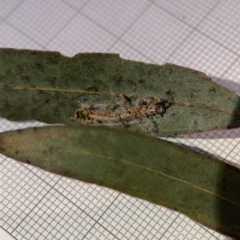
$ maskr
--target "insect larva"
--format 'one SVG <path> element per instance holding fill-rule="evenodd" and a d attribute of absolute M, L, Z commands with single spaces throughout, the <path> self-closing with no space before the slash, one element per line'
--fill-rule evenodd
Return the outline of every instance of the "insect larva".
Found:
<path fill-rule="evenodd" d="M 125 127 L 130 121 L 135 120 L 139 120 L 140 127 L 142 127 L 142 122 L 143 118 L 148 117 L 146 118 L 153 116 L 157 114 L 163 115 L 168 107 L 166 107 L 167 100 L 150 98 L 147 100 L 141 99 L 137 99 L 134 106 L 126 106 L 125 102 L 127 98 L 123 95 L 121 95 L 122 100 L 120 104 L 111 104 L 106 105 L 104 109 L 97 109 L 93 104 L 80 108 L 75 111 L 75 119 L 83 123 L 92 124 L 120 123 Z M 115 108 L 109 110 L 112 105 Z M 117 109 L 116 105 L 118 105 Z"/>

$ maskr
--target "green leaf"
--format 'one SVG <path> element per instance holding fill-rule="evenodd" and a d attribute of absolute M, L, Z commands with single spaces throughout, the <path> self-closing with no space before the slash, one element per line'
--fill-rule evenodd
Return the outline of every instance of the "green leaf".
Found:
<path fill-rule="evenodd" d="M 2 133 L 0 135 L 0 152 L 8 156 L 33 165 L 54 173 L 92 183 L 105 186 L 142 199 L 176 210 L 201 223 L 224 234 L 234 237 L 240 237 L 240 170 L 220 161 L 196 153 L 188 149 L 162 140 L 131 132 L 100 127 L 80 126 L 50 126 L 52 127 L 33 128 Z"/>
<path fill-rule="evenodd" d="M 56 52 L 48 52 L 7 49 L 0 49 L 0 116 L 15 121 L 36 120 L 48 123 L 78 123 L 74 117 L 75 111 L 81 107 L 81 103 L 87 105 L 94 104 L 91 114 L 89 123 L 119 127 L 127 127 L 132 130 L 147 131 L 151 134 L 171 135 L 175 134 L 197 132 L 236 127 L 240 125 L 240 114 L 238 109 L 239 99 L 238 95 L 213 82 L 204 74 L 200 72 L 171 64 L 166 64 L 162 66 L 126 60 L 114 54 L 79 54 L 71 58 L 63 56 Z M 142 109 L 150 103 L 150 98 L 157 99 L 162 99 L 166 102 L 159 105 L 164 108 L 165 113 L 159 115 L 154 109 L 154 103 L 148 117 L 135 106 L 139 102 Z M 105 111 L 105 107 L 110 104 L 109 108 Z"/>

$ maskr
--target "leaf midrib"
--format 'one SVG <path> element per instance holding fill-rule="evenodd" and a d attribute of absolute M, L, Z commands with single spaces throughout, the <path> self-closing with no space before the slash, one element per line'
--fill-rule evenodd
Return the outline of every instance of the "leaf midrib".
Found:
<path fill-rule="evenodd" d="M 161 175 L 165 177 L 175 181 L 180 182 L 187 185 L 204 192 L 214 196 L 223 200 L 236 206 L 240 208 L 240 204 L 239 204 L 235 202 L 216 193 L 206 189 L 198 186 L 190 182 L 177 177 L 172 176 L 161 171 L 152 169 L 153 168 L 147 167 L 145 166 L 140 164 L 134 163 L 125 159 L 121 158 L 104 155 L 100 154 L 96 154 L 88 151 L 84 149 L 85 150 L 80 151 L 80 154 L 84 155 L 88 155 L 97 157 L 102 158 L 108 160 L 116 161 L 116 159 L 121 162 L 137 167 L 156 174 Z M 75 152 L 79 153 L 79 149 Z M 71 149 L 71 153 L 73 152 Z"/>
<path fill-rule="evenodd" d="M 54 88 L 34 87 L 27 87 L 29 86 L 23 87 L 5 87 L 7 86 L 1 87 L 0 85 L 0 90 L 27 91 L 43 91 L 71 93 L 77 93 L 93 95 L 100 95 L 119 96 L 120 98 L 121 93 L 111 92 L 103 92 L 89 91 L 77 89 L 72 89 Z M 208 106 L 204 105 L 206 104 L 201 104 L 193 103 L 186 101 L 178 101 L 173 100 L 169 101 L 170 104 L 179 105 L 187 107 L 195 107 L 205 109 L 222 112 L 232 115 L 240 116 L 240 112 L 232 111 L 228 109 L 224 108 L 220 108 Z M 136 98 L 141 96 L 135 95 L 127 95 L 128 98 L 134 97 Z M 144 96 L 145 99 L 148 96 Z"/>

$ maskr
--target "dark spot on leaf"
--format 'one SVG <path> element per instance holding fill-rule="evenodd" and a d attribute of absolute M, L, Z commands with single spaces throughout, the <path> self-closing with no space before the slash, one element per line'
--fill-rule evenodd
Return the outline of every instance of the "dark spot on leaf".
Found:
<path fill-rule="evenodd" d="M 45 99 L 44 103 L 46 104 L 50 102 L 50 99 Z"/>
<path fill-rule="evenodd" d="M 5 108 L 9 108 L 11 106 L 8 101 L 4 101 L 3 103 L 5 107 Z"/>
<path fill-rule="evenodd" d="M 24 69 L 21 65 L 17 65 L 16 67 L 16 71 L 15 71 L 17 75 L 23 73 L 24 71 Z"/>
<path fill-rule="evenodd" d="M 23 81 L 30 82 L 30 78 L 27 76 L 22 76 Z"/>
<path fill-rule="evenodd" d="M 35 55 L 39 53 L 39 51 L 37 51 L 31 50 L 30 52 L 29 50 L 30 54 Z"/>
<path fill-rule="evenodd" d="M 39 69 L 42 73 L 44 70 L 44 68 L 42 64 L 38 63 L 35 64 L 36 68 L 38 68 L 38 71 Z"/>
<path fill-rule="evenodd" d="M 213 80 L 209 77 L 206 77 L 205 80 L 207 81 L 211 81 Z"/>
<path fill-rule="evenodd" d="M 30 164 L 32 163 L 28 160 L 26 160 L 26 163 Z"/>
<path fill-rule="evenodd" d="M 170 96 L 174 93 L 173 92 L 170 88 L 167 92 L 166 90 L 166 94 Z"/>
<path fill-rule="evenodd" d="M 93 92 L 97 92 L 100 90 L 95 86 L 90 86 L 92 87 L 88 87 L 86 90 L 86 91 Z"/>
<path fill-rule="evenodd" d="M 140 78 L 138 82 L 141 83 L 145 83 L 145 80 L 141 79 Z"/>
<path fill-rule="evenodd" d="M 22 131 L 23 130 L 19 129 L 17 131 L 20 135 Z"/>
<path fill-rule="evenodd" d="M 123 77 L 121 75 L 119 76 L 120 75 L 116 76 L 116 79 L 115 80 L 117 85 L 118 85 L 123 81 Z"/>
<path fill-rule="evenodd" d="M 56 81 L 56 79 L 57 78 L 53 77 L 47 80 L 51 85 L 54 85 Z"/>
<path fill-rule="evenodd" d="M 57 52 L 55 52 L 55 56 L 49 57 L 48 58 L 48 59 L 50 63 L 54 63 L 54 64 L 58 63 L 59 59 L 59 57 L 57 56 L 61 55 Z"/>
<path fill-rule="evenodd" d="M 129 103 L 133 102 L 131 100 L 131 98 L 129 98 L 129 97 L 125 95 L 124 97 Z"/>
<path fill-rule="evenodd" d="M 8 85 L 4 84 L 3 89 L 5 90 L 9 90 L 13 87 L 9 86 L 6 86 Z M 0 78 L 0 80 L 1 80 L 1 79 Z"/>
<path fill-rule="evenodd" d="M 136 85 L 136 84 L 133 80 L 129 79 L 127 79 L 128 86 L 129 85 Z"/>
<path fill-rule="evenodd" d="M 4 148 L 0 146 L 0 152 L 4 152 L 6 150 Z"/>
<path fill-rule="evenodd" d="M 56 148 L 52 146 L 50 146 L 49 149 L 50 152 L 53 152 Z"/>
<path fill-rule="evenodd" d="M 211 94 L 212 93 L 216 93 L 216 89 L 213 87 L 211 88 L 210 89 Z"/>
<path fill-rule="evenodd" d="M 200 73 L 196 70 L 192 69 L 191 71 L 193 72 L 191 73 L 198 74 Z"/>

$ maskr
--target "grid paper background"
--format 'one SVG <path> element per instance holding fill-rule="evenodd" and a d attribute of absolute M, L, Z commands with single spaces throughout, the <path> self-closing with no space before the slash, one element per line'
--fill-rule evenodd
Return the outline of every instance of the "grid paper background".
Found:
<path fill-rule="evenodd" d="M 240 2 L 236 0 L 210 0 L 167 0 L 101 0 L 0 0 L 0 47 L 21 48 L 58 51 L 68 56 L 72 56 L 79 52 L 103 52 L 118 53 L 124 58 L 160 64 L 170 62 L 189 67 L 205 72 L 215 81 L 235 91 L 240 93 L 240 20 L 239 16 Z M 21 164 L 13 160 L 0 155 L 0 239 L 8 240 L 13 239 L 76 239 L 149 239 L 153 240 L 178 239 L 200 240 L 217 239 L 230 239 L 201 225 L 178 213 L 120 193 L 94 185 L 80 182 L 46 172 L 28 165 Z M 218 131 L 171 138 L 166 139 L 179 143 L 206 154 L 213 155 L 221 160 L 230 162 L 235 165 L 240 164 L 240 129 Z M 0 118 L 0 132 L 44 124 L 36 122 L 26 123 L 13 123 Z"/>

